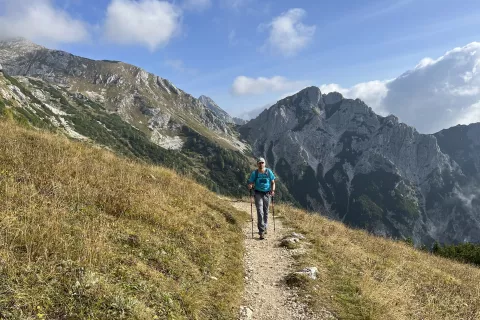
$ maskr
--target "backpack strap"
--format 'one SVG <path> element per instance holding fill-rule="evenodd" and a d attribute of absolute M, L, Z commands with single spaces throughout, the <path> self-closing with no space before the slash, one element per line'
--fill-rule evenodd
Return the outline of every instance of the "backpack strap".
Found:
<path fill-rule="evenodd" d="M 270 178 L 270 170 L 269 168 L 265 168 L 265 173 L 267 174 L 268 178 L 269 180 Z M 255 171 L 254 178 L 255 183 L 258 177 L 258 169 L 256 169 Z"/>

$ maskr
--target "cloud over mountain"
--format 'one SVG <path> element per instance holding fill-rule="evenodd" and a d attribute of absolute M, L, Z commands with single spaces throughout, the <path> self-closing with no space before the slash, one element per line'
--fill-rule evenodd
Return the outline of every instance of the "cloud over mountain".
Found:
<path fill-rule="evenodd" d="M 108 40 L 114 43 L 123 44 L 138 44 L 146 46 L 153 51 L 159 47 L 165 46 L 174 36 L 178 34 L 181 28 L 181 24 L 182 12 L 180 8 L 169 2 L 153 0 L 142 0 L 138 1 L 126 0 L 113 0 L 110 4 L 107 9 L 106 19 L 104 29 L 105 35 Z"/>
<path fill-rule="evenodd" d="M 263 94 L 269 92 L 283 92 L 287 91 L 298 90 L 306 86 L 308 84 L 304 81 L 291 81 L 284 77 L 280 76 L 276 76 L 269 78 L 264 77 L 252 78 L 244 76 L 238 76 L 233 82 L 231 90 L 234 95 L 250 95 Z"/>
<path fill-rule="evenodd" d="M 421 133 L 432 133 L 459 124 L 467 124 L 480 121 L 480 42 L 473 42 L 463 47 L 459 47 L 447 52 L 442 56 L 436 59 L 430 58 L 425 58 L 420 61 L 415 68 L 392 80 L 382 81 L 374 81 L 358 84 L 350 88 L 343 88 L 337 84 L 321 85 L 322 93 L 337 91 L 349 98 L 361 98 L 378 113 L 382 114 L 391 113 L 399 117 L 401 121 L 413 126 Z"/>
<path fill-rule="evenodd" d="M 88 25 L 83 21 L 72 17 L 65 10 L 55 7 L 54 2 L 47 0 L 24 0 L 20 1 L 12 0 L 2 0 L 0 3 L 0 39 L 19 37 L 27 38 L 43 44 L 69 43 L 82 42 L 89 39 Z"/>
<path fill-rule="evenodd" d="M 311 42 L 316 30 L 316 26 L 305 25 L 302 21 L 307 13 L 304 9 L 299 8 L 295 8 L 289 10 L 274 18 L 269 24 L 260 26 L 260 29 L 268 29 L 269 33 L 269 36 L 263 48 L 288 57 L 293 56 L 306 47 Z"/>

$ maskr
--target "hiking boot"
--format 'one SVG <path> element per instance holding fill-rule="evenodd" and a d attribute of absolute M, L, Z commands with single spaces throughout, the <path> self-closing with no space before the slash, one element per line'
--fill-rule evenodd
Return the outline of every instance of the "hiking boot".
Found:
<path fill-rule="evenodd" d="M 259 239 L 261 240 L 265 239 L 264 233 L 260 233 L 259 235 Z"/>

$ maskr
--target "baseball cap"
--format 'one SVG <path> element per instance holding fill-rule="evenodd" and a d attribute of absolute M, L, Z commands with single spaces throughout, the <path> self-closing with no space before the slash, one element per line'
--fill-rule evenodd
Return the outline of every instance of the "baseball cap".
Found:
<path fill-rule="evenodd" d="M 265 159 L 263 157 L 259 157 L 261 158 L 258 158 L 257 163 L 263 162 L 264 163 L 265 163 Z"/>

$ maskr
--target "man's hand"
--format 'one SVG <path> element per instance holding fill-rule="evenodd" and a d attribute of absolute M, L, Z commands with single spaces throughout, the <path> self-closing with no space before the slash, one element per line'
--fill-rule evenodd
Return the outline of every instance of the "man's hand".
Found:
<path fill-rule="evenodd" d="M 253 187 L 253 184 L 248 184 L 248 188 L 250 191 Z"/>
<path fill-rule="evenodd" d="M 275 195 L 275 191 L 273 189 L 271 192 L 270 190 L 270 195 L 273 196 Z"/>

